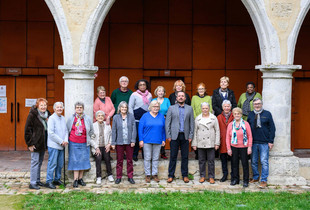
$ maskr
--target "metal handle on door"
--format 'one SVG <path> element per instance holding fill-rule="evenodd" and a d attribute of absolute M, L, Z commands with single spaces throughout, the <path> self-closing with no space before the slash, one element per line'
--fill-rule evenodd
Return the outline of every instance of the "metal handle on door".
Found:
<path fill-rule="evenodd" d="M 19 116 L 19 103 L 17 103 L 17 122 L 19 122 L 20 121 Z"/>
<path fill-rule="evenodd" d="M 13 122 L 13 103 L 11 103 L 11 122 Z"/>

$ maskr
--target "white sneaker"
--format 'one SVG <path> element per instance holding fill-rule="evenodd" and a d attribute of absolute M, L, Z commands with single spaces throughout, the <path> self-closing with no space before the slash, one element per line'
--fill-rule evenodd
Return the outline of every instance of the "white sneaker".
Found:
<path fill-rule="evenodd" d="M 101 177 L 97 177 L 97 179 L 96 184 L 100 185 L 101 183 Z"/>
<path fill-rule="evenodd" d="M 114 181 L 113 175 L 109 175 L 111 176 L 108 176 L 108 180 L 111 182 L 115 182 Z"/>

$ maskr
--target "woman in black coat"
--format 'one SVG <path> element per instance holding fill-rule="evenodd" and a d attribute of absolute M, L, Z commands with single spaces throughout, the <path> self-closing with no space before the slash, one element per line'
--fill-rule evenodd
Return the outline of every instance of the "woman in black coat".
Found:
<path fill-rule="evenodd" d="M 47 121 L 50 113 L 47 109 L 47 100 L 43 98 L 39 98 L 36 102 L 36 105 L 32 106 L 29 113 L 25 126 L 25 141 L 28 147 L 31 152 L 31 158 L 30 179 L 30 183 L 29 188 L 38 190 L 44 184 L 40 180 L 40 171 L 41 167 L 44 157 L 45 151 L 47 148 Z"/>
<path fill-rule="evenodd" d="M 214 111 L 214 114 L 217 116 L 221 114 L 223 110 L 222 107 L 222 103 L 224 100 L 228 100 L 230 101 L 232 105 L 232 109 L 236 107 L 237 107 L 237 105 L 234 93 L 232 90 L 228 89 L 229 83 L 229 78 L 225 76 L 221 78 L 220 79 L 220 87 L 216 89 L 213 91 L 212 102 L 212 107 Z"/>

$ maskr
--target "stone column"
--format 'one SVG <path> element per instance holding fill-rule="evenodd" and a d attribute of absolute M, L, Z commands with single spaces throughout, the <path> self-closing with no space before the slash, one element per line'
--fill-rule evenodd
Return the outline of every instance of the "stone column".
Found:
<path fill-rule="evenodd" d="M 262 93 L 263 97 L 263 108 L 271 112 L 276 128 L 276 136 L 274 142 L 274 147 L 270 152 L 270 156 L 269 175 L 268 182 L 272 184 L 278 184 L 282 185 L 287 184 L 291 185 L 295 184 L 299 185 L 306 184 L 306 180 L 299 176 L 299 161 L 297 157 L 293 156 L 293 152 L 291 150 L 291 110 L 292 74 L 296 69 L 301 69 L 301 65 L 260 65 L 255 67 L 263 73 L 263 89 Z"/>

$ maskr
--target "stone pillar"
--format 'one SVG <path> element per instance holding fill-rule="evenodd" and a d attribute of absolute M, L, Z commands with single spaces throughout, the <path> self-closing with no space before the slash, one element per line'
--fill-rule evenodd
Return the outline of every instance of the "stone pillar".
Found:
<path fill-rule="evenodd" d="M 276 136 L 274 142 L 274 147 L 270 152 L 269 176 L 268 181 L 270 184 L 291 185 L 295 184 L 300 185 L 306 184 L 306 180 L 302 177 L 299 176 L 299 161 L 297 157 L 293 156 L 293 152 L 291 150 L 291 110 L 292 74 L 296 69 L 301 69 L 301 65 L 260 65 L 255 67 L 263 73 L 263 89 L 262 93 L 263 99 L 263 108 L 271 112 L 276 128 Z"/>

